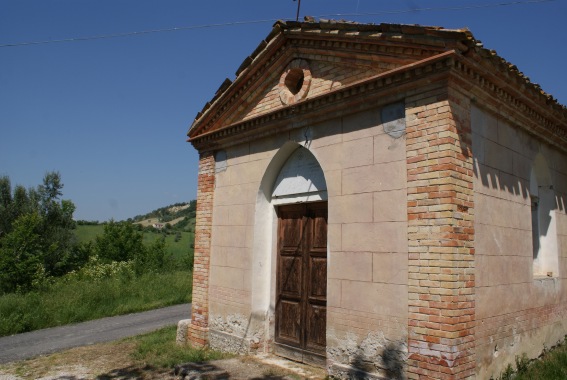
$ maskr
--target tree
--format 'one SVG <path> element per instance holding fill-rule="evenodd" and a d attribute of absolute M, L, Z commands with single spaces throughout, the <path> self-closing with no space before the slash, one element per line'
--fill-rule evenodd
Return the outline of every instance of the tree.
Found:
<path fill-rule="evenodd" d="M 12 194 L 11 182 L 7 176 L 0 177 L 0 272 L 0 288 L 4 291 L 17 288 L 24 289 L 31 287 L 32 273 L 41 273 L 46 276 L 58 276 L 64 274 L 68 267 L 67 262 L 74 262 L 74 236 L 72 229 L 76 227 L 72 217 L 76 207 L 70 200 L 60 200 L 63 186 L 60 174 L 56 172 L 47 172 L 41 185 L 27 190 L 22 186 L 16 186 Z"/>
<path fill-rule="evenodd" d="M 13 224 L 12 229 L 2 240 L 2 244 L 0 247 L 0 290 L 3 292 L 12 292 L 18 290 L 29 290 L 38 274 L 43 274 L 44 270 L 42 260 L 43 252 L 43 248 L 41 240 L 41 227 L 42 221 L 40 216 L 36 213 L 31 213 L 20 216 Z"/>
<path fill-rule="evenodd" d="M 147 245 L 143 243 L 143 234 L 138 230 L 136 225 L 128 222 L 118 222 L 110 221 L 104 228 L 103 234 L 96 238 L 93 249 L 95 254 L 104 262 L 119 261 L 117 262 L 133 261 L 136 273 L 139 274 L 150 271 L 158 271 L 163 269 L 168 262 L 165 239 L 162 237 L 157 239 L 151 244 Z"/>
<path fill-rule="evenodd" d="M 145 247 L 143 243 L 143 236 L 132 223 L 124 222 L 116 222 L 112 220 L 104 226 L 104 231 L 102 235 L 96 237 L 94 250 L 96 255 L 101 259 L 108 262 L 113 261 L 127 261 L 132 260 L 137 256 L 144 253 Z"/>

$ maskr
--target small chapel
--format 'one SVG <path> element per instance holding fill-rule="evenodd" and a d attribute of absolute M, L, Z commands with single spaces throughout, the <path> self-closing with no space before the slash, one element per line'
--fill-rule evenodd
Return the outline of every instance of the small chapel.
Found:
<path fill-rule="evenodd" d="M 268 353 L 322 367 L 337 378 L 395 379 L 487 379 L 498 376 L 517 356 L 538 357 L 543 350 L 563 341 L 567 331 L 567 109 L 512 65 L 476 40 L 469 30 L 414 25 L 370 24 L 307 18 L 301 22 L 279 21 L 240 66 L 233 80 L 225 80 L 191 125 L 187 139 L 199 153 L 199 161 L 192 313 L 186 338 L 193 344 L 238 353 Z"/>

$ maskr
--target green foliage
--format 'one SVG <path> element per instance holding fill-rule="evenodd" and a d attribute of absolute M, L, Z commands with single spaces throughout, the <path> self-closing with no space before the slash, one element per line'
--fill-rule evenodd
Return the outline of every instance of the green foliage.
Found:
<path fill-rule="evenodd" d="M 10 226 L 11 230 L 2 240 L 0 248 L 0 291 L 5 292 L 13 292 L 17 290 L 29 290 L 37 276 L 43 274 L 42 256 L 43 248 L 41 240 L 41 217 L 36 213 L 26 215 L 22 215 Z"/>
<path fill-rule="evenodd" d="M 161 368 L 170 368 L 177 364 L 191 362 L 203 362 L 231 356 L 220 352 L 206 349 L 198 349 L 187 346 L 180 346 L 175 343 L 176 333 L 176 326 L 171 326 L 156 331 L 133 338 L 138 343 L 135 351 L 132 355 L 134 359 L 143 361 L 151 366 Z"/>
<path fill-rule="evenodd" d="M 93 249 L 94 255 L 105 263 L 120 262 L 131 262 L 136 275 L 148 272 L 157 272 L 172 267 L 173 264 L 171 255 L 167 253 L 166 242 L 163 236 L 154 240 L 148 244 L 144 244 L 144 235 L 138 230 L 136 226 L 129 222 L 116 222 L 112 221 L 105 225 L 103 233 L 95 238 Z"/>
<path fill-rule="evenodd" d="M 0 295 L 0 336 L 9 335 L 44 328 L 80 322 L 104 317 L 148 310 L 191 301 L 191 275 L 184 270 L 159 273 L 149 273 L 129 278 L 118 276 L 101 278 L 96 276 L 91 280 L 84 278 L 74 278 L 75 275 L 69 275 L 55 280 L 40 290 L 24 293 L 13 293 Z"/>
<path fill-rule="evenodd" d="M 78 225 L 93 225 L 95 226 L 100 224 L 99 221 L 95 220 L 91 221 L 87 220 L 77 220 L 76 223 Z"/>
<path fill-rule="evenodd" d="M 507 366 L 499 378 L 499 380 L 510 380 L 512 379 L 514 375 L 514 371 L 511 364 L 508 364 Z"/>
<path fill-rule="evenodd" d="M 141 254 L 136 257 L 135 262 L 136 273 L 155 272 L 165 269 L 172 264 L 171 259 L 171 255 L 168 255 L 166 251 L 166 244 L 164 237 L 155 240 L 150 246 L 145 247 L 145 250 Z"/>
<path fill-rule="evenodd" d="M 520 356 L 516 356 L 515 359 L 516 366 L 516 370 L 518 374 L 522 374 L 527 372 L 530 361 L 526 353 L 524 353 Z"/>
<path fill-rule="evenodd" d="M 507 366 L 497 379 L 500 380 L 508 380 L 512 379 L 519 380 L 537 380 L 541 379 L 552 380 L 562 380 L 567 378 L 567 339 L 564 343 L 550 350 L 545 349 L 538 360 L 530 360 L 525 353 L 520 356 L 515 357 L 516 370 L 511 364 Z"/>
<path fill-rule="evenodd" d="M 104 231 L 102 235 L 96 237 L 94 245 L 94 253 L 101 259 L 108 262 L 113 261 L 126 261 L 133 260 L 139 255 L 144 255 L 146 249 L 143 243 L 143 235 L 136 229 L 132 223 L 124 222 L 117 222 L 111 221 L 104 226 Z"/>
<path fill-rule="evenodd" d="M 100 259 L 95 255 L 89 257 L 89 259 L 86 265 L 85 265 L 76 271 L 72 271 L 62 278 L 66 282 L 80 281 L 97 282 L 112 278 L 129 279 L 134 277 L 134 261 L 125 261 L 117 262 L 119 261 L 101 262 Z"/>
<path fill-rule="evenodd" d="M 57 172 L 49 172 L 45 176 L 41 185 L 27 190 L 21 186 L 16 186 L 13 192 L 9 178 L 5 176 L 0 178 L 0 292 L 9 292 L 19 290 L 26 291 L 33 288 L 33 284 L 43 282 L 38 280 L 46 277 L 59 276 L 65 273 L 68 269 L 70 261 L 76 263 L 73 258 L 74 236 L 72 230 L 76 227 L 72 217 L 75 207 L 70 200 L 58 200 L 62 193 L 61 175 Z"/>
<path fill-rule="evenodd" d="M 519 380 L 537 380 L 541 379 L 550 380 L 562 380 L 567 378 L 567 346 L 565 342 L 563 344 L 549 351 L 544 352 L 543 356 L 538 360 L 529 363 L 529 359 L 524 355 L 520 360 L 522 362 L 518 368 L 518 374 L 513 378 Z"/>

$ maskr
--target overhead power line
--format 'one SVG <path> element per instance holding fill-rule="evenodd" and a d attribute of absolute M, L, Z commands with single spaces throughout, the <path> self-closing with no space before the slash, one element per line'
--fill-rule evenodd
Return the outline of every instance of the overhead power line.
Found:
<path fill-rule="evenodd" d="M 93 36 L 77 37 L 68 38 L 14 43 L 0 44 L 0 48 L 49 44 L 54 43 L 75 42 L 107 39 L 138 36 L 159 33 L 211 28 L 275 22 L 282 19 L 262 19 L 264 20 L 241 21 L 222 23 L 218 23 L 157 29 L 129 32 L 109 34 Z M 398 10 L 383 11 L 368 13 L 346 13 L 328 14 L 316 16 L 316 18 L 327 17 L 348 17 L 371 16 L 386 14 L 399 14 L 420 12 L 433 11 L 452 11 L 476 9 L 529 4 L 553 2 L 558 0 L 524 0 L 490 4 L 473 5 L 453 7 L 437 7 L 417 8 Z"/>
<path fill-rule="evenodd" d="M 507 6 L 521 5 L 538 3 L 553 2 L 558 0 L 525 0 L 523 1 L 519 1 L 499 3 L 489 4 L 484 4 L 464 6 L 452 7 L 438 7 L 416 8 L 401 10 L 382 11 L 370 13 L 354 13 L 334 14 L 322 15 L 316 17 L 325 17 L 348 16 L 368 16 L 386 14 L 399 14 L 419 12 L 426 11 L 449 11 L 464 10 L 488 8 Z"/>
<path fill-rule="evenodd" d="M 186 30 L 210 28 L 226 26 L 273 22 L 277 21 L 277 19 L 265 19 L 267 20 L 244 21 L 223 23 L 200 25 L 176 27 L 161 29 L 156 29 L 140 31 L 128 32 L 93 36 L 79 37 L 75 37 L 63 39 L 36 41 L 18 43 L 6 44 L 0 45 L 0 48 L 22 46 L 47 44 L 52 43 L 73 42 L 106 39 L 115 38 L 135 36 L 158 33 L 179 31 Z"/>

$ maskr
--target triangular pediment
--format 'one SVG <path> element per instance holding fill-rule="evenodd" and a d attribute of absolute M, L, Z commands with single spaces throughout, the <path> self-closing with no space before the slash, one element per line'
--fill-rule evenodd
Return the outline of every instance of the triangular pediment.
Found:
<path fill-rule="evenodd" d="M 376 75 L 387 70 L 381 67 L 346 65 L 312 59 L 294 58 L 281 71 L 263 80 L 260 86 L 251 95 L 243 97 L 235 112 L 226 118 L 224 124 L 228 125 L 255 117 L 296 103 L 305 99 L 310 99 L 324 93 L 330 92 L 341 87 L 370 76 Z M 288 79 L 288 85 L 285 80 L 300 71 L 295 78 Z"/>
<path fill-rule="evenodd" d="M 261 117 L 282 109 L 291 108 L 302 102 L 340 90 L 346 86 L 372 79 L 381 74 L 397 70 L 452 52 L 464 56 L 475 56 L 488 61 L 493 68 L 512 73 L 522 82 L 530 83 L 516 68 L 482 47 L 468 30 L 448 30 L 444 28 L 410 25 L 382 24 L 378 25 L 328 21 L 315 22 L 310 20 L 305 22 L 276 22 L 272 31 L 253 53 L 240 66 L 233 81 L 225 80 L 213 98 L 196 117 L 188 133 L 190 141 L 235 124 Z"/>
<path fill-rule="evenodd" d="M 440 28 L 434 27 L 430 28 L 405 26 L 403 30 L 393 29 L 391 25 L 371 25 L 348 23 L 316 23 L 278 22 L 266 39 L 262 41 L 254 53 L 243 62 L 234 81 L 225 80 L 214 97 L 197 116 L 188 134 L 191 138 L 245 120 L 336 90 L 344 86 L 411 63 L 442 53 L 455 47 L 455 42 L 450 43 L 435 35 Z M 467 38 L 467 31 L 458 31 L 459 39 Z"/>

